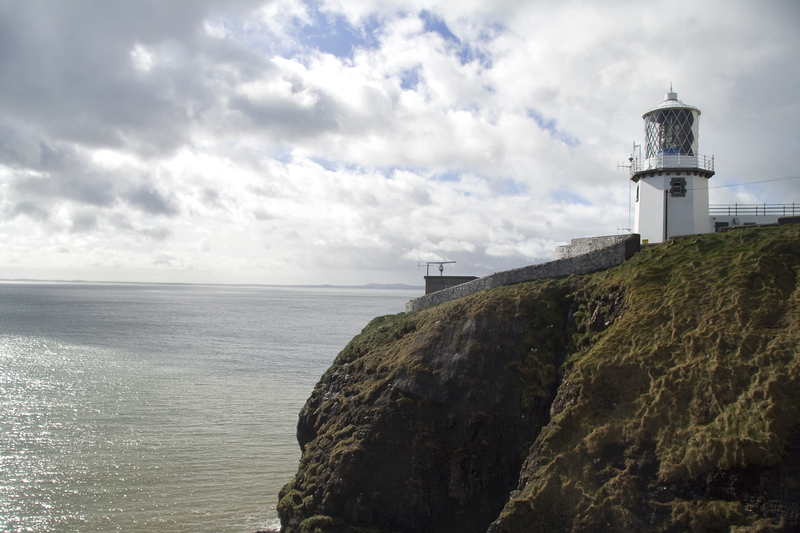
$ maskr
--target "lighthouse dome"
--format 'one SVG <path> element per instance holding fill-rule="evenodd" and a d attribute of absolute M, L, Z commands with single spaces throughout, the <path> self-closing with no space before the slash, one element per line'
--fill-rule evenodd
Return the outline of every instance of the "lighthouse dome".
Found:
<path fill-rule="evenodd" d="M 684 103 L 677 98 L 677 93 L 670 90 L 666 95 L 665 100 L 659 105 L 644 113 L 646 158 L 670 156 L 696 156 L 698 152 L 698 119 L 700 112 L 699 108 Z"/>
<path fill-rule="evenodd" d="M 652 113 L 659 110 L 670 109 L 687 109 L 695 111 L 698 116 L 702 113 L 697 107 L 687 104 L 686 104 L 677 98 L 677 92 L 673 92 L 670 87 L 670 91 L 665 94 L 665 100 L 660 104 L 644 113 L 643 118 Z"/>

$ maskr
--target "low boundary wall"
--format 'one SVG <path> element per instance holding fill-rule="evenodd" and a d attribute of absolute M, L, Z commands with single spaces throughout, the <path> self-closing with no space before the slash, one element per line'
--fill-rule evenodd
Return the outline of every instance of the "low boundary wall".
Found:
<path fill-rule="evenodd" d="M 586 274 L 606 269 L 618 265 L 631 258 L 640 248 L 640 235 L 634 234 L 625 237 L 622 241 L 603 249 L 581 255 L 496 273 L 459 285 L 420 297 L 406 303 L 406 312 L 417 311 L 472 294 L 480 291 L 513 284 L 547 278 L 565 276 L 573 274 Z"/>
<path fill-rule="evenodd" d="M 555 253 L 555 259 L 559 260 L 586 254 L 610 247 L 625 241 L 631 236 L 629 235 L 615 235 L 609 236 L 578 238 L 571 239 L 571 244 L 557 247 Z"/>

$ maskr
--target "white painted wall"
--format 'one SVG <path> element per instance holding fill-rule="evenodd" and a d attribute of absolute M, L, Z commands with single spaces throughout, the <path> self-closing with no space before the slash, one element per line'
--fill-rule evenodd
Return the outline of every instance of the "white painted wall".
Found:
<path fill-rule="evenodd" d="M 664 238 L 664 176 L 655 176 L 651 178 L 641 179 L 638 183 L 639 191 L 638 202 L 636 202 L 634 232 L 640 234 L 643 242 L 646 240 L 650 243 L 662 242 Z"/>
<path fill-rule="evenodd" d="M 668 192 L 666 196 L 667 206 L 667 223 L 668 229 L 667 234 L 667 238 L 679 235 L 686 235 L 694 233 L 694 196 L 693 191 L 687 191 L 685 197 L 672 197 Z M 674 177 L 680 177 L 686 180 L 686 176 L 665 176 L 665 188 L 669 188 L 670 179 Z M 687 179 L 687 189 L 691 187 L 691 182 Z M 709 210 L 706 206 L 706 214 Z"/>
<path fill-rule="evenodd" d="M 709 202 L 708 187 L 709 179 L 698 176 L 690 176 L 691 180 L 691 185 L 686 185 L 693 189 L 694 201 L 694 211 L 695 231 L 692 233 L 709 233 L 714 232 L 714 225 L 710 223 L 709 214 Z M 687 179 L 687 184 L 690 182 Z"/>
<path fill-rule="evenodd" d="M 667 228 L 666 237 L 712 232 L 713 228 L 709 217 L 708 188 L 708 179 L 686 173 L 666 172 L 661 175 L 642 178 L 638 184 L 638 200 L 635 205 L 635 217 L 634 232 L 639 233 L 643 241 L 654 243 L 663 242 L 665 237 L 665 219 Z M 682 178 L 686 180 L 686 193 L 685 197 L 673 196 L 669 192 L 672 178 Z"/>

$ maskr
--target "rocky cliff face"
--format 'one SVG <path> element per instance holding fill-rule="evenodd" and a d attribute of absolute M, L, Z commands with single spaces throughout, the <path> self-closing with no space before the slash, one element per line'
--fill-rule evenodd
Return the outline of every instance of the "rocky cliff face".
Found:
<path fill-rule="evenodd" d="M 491 290 L 422 311 L 375 319 L 345 348 L 321 380 L 299 416 L 298 437 L 303 453 L 297 477 L 282 490 L 279 508 L 284 532 L 351 532 L 706 531 L 791 531 L 799 528 L 800 468 L 800 293 L 796 282 L 800 263 L 800 225 L 683 238 L 647 250 L 622 266 L 593 275 L 527 283 Z"/>

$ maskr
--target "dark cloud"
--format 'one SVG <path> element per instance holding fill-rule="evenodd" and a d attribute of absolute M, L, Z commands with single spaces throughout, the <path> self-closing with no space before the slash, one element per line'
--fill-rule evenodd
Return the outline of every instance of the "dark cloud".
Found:
<path fill-rule="evenodd" d="M 243 95 L 232 97 L 229 104 L 230 109 L 238 111 L 244 115 L 251 127 L 261 130 L 281 141 L 318 136 L 325 133 L 336 132 L 341 128 L 337 118 L 347 115 L 338 103 L 327 94 L 317 91 L 315 95 L 319 99 L 309 108 L 282 98 L 268 101 L 254 101 Z"/>
<path fill-rule="evenodd" d="M 59 171 L 64 169 L 73 170 L 82 166 L 81 159 L 74 149 L 63 144 L 50 142 L 46 138 L 27 127 L 17 128 L 0 122 L 0 163 L 16 168 L 25 168 L 42 172 L 53 170 Z"/>
<path fill-rule="evenodd" d="M 16 178 L 12 185 L 16 192 L 26 197 L 59 198 L 72 200 L 80 203 L 98 206 L 111 206 L 115 201 L 114 187 L 111 181 L 101 176 L 91 175 L 74 175 L 66 174 L 61 176 L 21 176 Z"/>
<path fill-rule="evenodd" d="M 108 218 L 109 223 L 115 228 L 125 230 L 131 230 L 135 229 L 133 225 L 128 218 L 128 217 L 120 213 L 112 213 Z"/>
<path fill-rule="evenodd" d="M 103 1 L 52 2 L 34 0 L 23 2 L 0 2 L 0 109 L 6 119 L 25 123 L 58 139 L 93 146 L 133 146 L 144 154 L 173 150 L 187 140 L 185 128 L 216 103 L 217 97 L 211 87 L 225 81 L 217 70 L 240 72 L 246 76 L 264 65 L 259 55 L 244 48 L 207 36 L 201 27 L 208 15 L 242 16 L 259 3 L 252 1 L 217 2 L 207 1 Z M 152 48 L 167 64 L 148 72 L 138 72 L 130 55 L 136 44 Z"/>
<path fill-rule="evenodd" d="M 80 212 L 73 215 L 72 220 L 72 224 L 70 230 L 73 233 L 78 233 L 89 232 L 97 227 L 97 218 L 95 214 L 87 212 Z"/>
<path fill-rule="evenodd" d="M 43 221 L 48 219 L 49 215 L 48 211 L 31 202 L 25 201 L 16 204 L 10 211 L 10 218 L 13 218 L 19 215 L 25 215 L 37 221 Z"/>
<path fill-rule="evenodd" d="M 144 228 L 138 231 L 139 233 L 153 240 L 160 242 L 165 241 L 173 235 L 169 229 L 161 227 L 156 227 L 154 228 Z"/>
<path fill-rule="evenodd" d="M 150 263 L 154 266 L 171 266 L 174 259 L 171 255 L 165 254 L 160 254 Z"/>
<path fill-rule="evenodd" d="M 169 198 L 165 197 L 160 191 L 148 186 L 143 186 L 126 194 L 125 197 L 130 204 L 135 207 L 150 214 L 170 216 L 174 216 L 178 214 L 178 209 Z"/>
<path fill-rule="evenodd" d="M 127 216 L 120 213 L 115 213 L 108 217 L 109 223 L 116 229 L 134 233 L 159 242 L 166 240 L 172 236 L 172 232 L 167 228 L 162 227 L 146 228 L 137 229 L 130 221 Z"/>
<path fill-rule="evenodd" d="M 126 2 L 121 0 L 58 2 L 35 0 L 17 3 L 0 1 L 0 163 L 38 170 L 58 169 L 56 179 L 64 180 L 67 146 L 114 149 L 131 152 L 144 159 L 168 155 L 192 142 L 192 131 L 208 128 L 252 129 L 282 143 L 342 130 L 341 118 L 353 114 L 320 88 L 308 89 L 300 77 L 291 74 L 292 91 L 314 90 L 316 102 L 308 107 L 284 98 L 253 101 L 238 90 L 243 82 L 275 78 L 280 72 L 263 48 L 262 40 L 251 40 L 243 22 L 253 9 L 268 2 L 251 0 L 191 0 Z M 223 24 L 233 30 L 234 38 L 221 39 L 210 36 L 203 26 L 208 21 Z M 105 206 L 109 200 L 107 187 L 97 198 L 84 192 L 64 196 Z M 136 49 L 152 59 L 151 68 L 137 69 Z M 48 186 L 53 194 L 63 194 L 59 186 Z M 86 181 L 72 173 L 71 181 L 81 183 Z"/>
<path fill-rule="evenodd" d="M 206 188 L 202 191 L 202 195 L 201 199 L 204 205 L 208 207 L 217 208 L 223 208 L 225 207 L 218 191 L 214 189 L 210 188 Z"/>
<path fill-rule="evenodd" d="M 116 200 L 114 181 L 115 176 L 109 174 L 101 173 L 74 148 L 62 143 L 49 141 L 27 129 L 14 129 L 0 126 L 0 164 L 4 164 L 17 170 L 30 171 L 14 173 L 9 180 L 12 190 L 25 201 L 33 198 L 66 199 L 80 203 L 98 206 L 111 206 Z"/>

